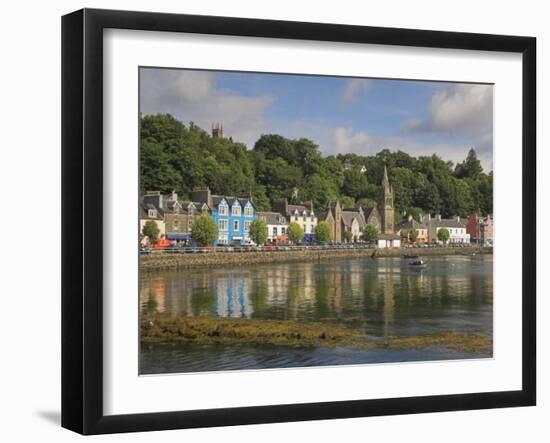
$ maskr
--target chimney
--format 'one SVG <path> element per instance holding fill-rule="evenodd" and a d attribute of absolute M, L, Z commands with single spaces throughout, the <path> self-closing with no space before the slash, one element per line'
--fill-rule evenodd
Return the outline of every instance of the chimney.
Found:
<path fill-rule="evenodd" d="M 441 221 L 441 214 L 436 214 L 436 215 L 435 217 L 437 221 Z"/>
<path fill-rule="evenodd" d="M 178 196 L 176 192 L 175 191 L 174 189 L 171 194 L 171 200 L 175 202 L 176 201 L 178 200 Z"/>
<path fill-rule="evenodd" d="M 192 201 L 200 202 L 202 203 L 206 203 L 210 209 L 213 206 L 212 197 L 209 187 L 200 187 L 198 188 L 193 189 L 191 197 Z"/>
<path fill-rule="evenodd" d="M 458 214 L 456 217 L 457 222 L 460 222 L 460 217 Z"/>
<path fill-rule="evenodd" d="M 408 219 L 409 222 L 412 221 L 412 217 L 413 219 L 412 215 L 409 214 Z"/>

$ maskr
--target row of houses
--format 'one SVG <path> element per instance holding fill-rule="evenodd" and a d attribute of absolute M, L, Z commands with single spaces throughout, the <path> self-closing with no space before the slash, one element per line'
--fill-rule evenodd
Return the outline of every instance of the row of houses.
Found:
<path fill-rule="evenodd" d="M 259 219 L 266 222 L 268 229 L 268 242 L 279 244 L 288 242 L 288 228 L 290 223 L 296 223 L 303 229 L 304 235 L 303 242 L 307 244 L 315 242 L 315 228 L 321 220 L 329 225 L 331 243 L 356 242 L 363 242 L 363 232 L 367 225 L 373 225 L 379 233 L 377 243 L 377 247 L 399 247 L 403 243 L 411 242 L 410 233 L 414 228 L 418 233 L 415 243 L 433 243 L 438 241 L 438 232 L 445 227 L 449 232 L 449 244 L 465 243 L 492 244 L 493 226 L 491 217 L 479 217 L 473 213 L 466 221 L 457 216 L 446 220 L 439 215 L 432 218 L 429 214 L 420 217 L 420 221 L 410 218 L 394 227 L 394 193 L 385 168 L 378 205 L 370 208 L 342 208 L 339 201 L 330 202 L 325 210 L 315 212 L 312 202 L 300 204 L 291 204 L 285 199 L 274 202 L 270 212 L 258 211 L 250 195 L 230 196 L 212 194 L 208 187 L 197 188 L 191 192 L 191 200 L 181 201 L 176 193 L 164 194 L 157 192 L 149 192 L 140 198 L 140 233 L 148 220 L 155 220 L 161 235 L 167 241 L 187 244 L 191 238 L 191 230 L 195 220 L 202 215 L 210 214 L 216 223 L 218 230 L 217 245 L 251 244 L 249 229 L 252 222 Z M 142 241 L 148 241 L 142 236 Z"/>
<path fill-rule="evenodd" d="M 438 242 L 438 234 L 441 229 L 446 229 L 449 233 L 449 244 L 473 244 L 489 246 L 493 246 L 493 220 L 491 216 L 481 217 L 477 214 L 473 213 L 467 219 L 463 219 L 459 216 L 446 219 L 438 215 L 431 217 L 430 214 L 422 215 L 419 222 L 411 217 L 406 221 L 399 223 L 396 228 L 405 243 L 410 242 L 410 232 L 414 229 L 417 233 L 416 243 L 434 243 Z"/>

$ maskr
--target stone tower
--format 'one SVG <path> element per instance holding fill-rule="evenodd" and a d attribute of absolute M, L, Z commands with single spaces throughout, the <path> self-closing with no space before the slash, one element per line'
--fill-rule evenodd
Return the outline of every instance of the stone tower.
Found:
<path fill-rule="evenodd" d="M 384 174 L 381 186 L 381 192 L 379 206 L 381 221 L 381 232 L 385 234 L 394 234 L 394 195 L 392 187 L 389 182 L 386 165 L 384 166 Z"/>
<path fill-rule="evenodd" d="M 217 124 L 212 124 L 212 137 L 215 138 L 222 138 L 224 137 L 223 132 L 223 125 L 216 123 Z"/>

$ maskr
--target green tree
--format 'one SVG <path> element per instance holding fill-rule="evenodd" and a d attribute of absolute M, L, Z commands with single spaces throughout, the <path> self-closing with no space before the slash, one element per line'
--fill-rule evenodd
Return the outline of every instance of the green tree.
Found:
<path fill-rule="evenodd" d="M 350 243 L 352 241 L 353 237 L 353 233 L 349 230 L 345 230 L 344 233 L 344 238 L 347 243 Z"/>
<path fill-rule="evenodd" d="M 301 242 L 304 237 L 304 232 L 301 226 L 294 222 L 291 222 L 288 227 L 287 232 L 290 241 L 295 244 Z"/>
<path fill-rule="evenodd" d="M 412 243 L 416 242 L 417 239 L 419 234 L 418 232 L 419 231 L 414 228 L 413 228 L 408 232 L 409 239 Z"/>
<path fill-rule="evenodd" d="M 338 188 L 333 181 L 318 174 L 314 174 L 307 179 L 305 186 L 300 193 L 301 201 L 312 201 L 315 209 L 321 209 L 326 208 L 329 201 L 337 200 L 339 196 Z"/>
<path fill-rule="evenodd" d="M 412 207 L 407 210 L 406 215 L 407 219 L 410 216 L 415 220 L 418 222 L 422 221 L 420 220 L 422 213 L 422 209 L 417 207 Z"/>
<path fill-rule="evenodd" d="M 149 241 L 149 243 L 155 243 L 158 239 L 160 231 L 160 230 L 155 220 L 148 220 L 144 225 L 143 229 L 142 230 L 144 236 L 148 237 Z"/>
<path fill-rule="evenodd" d="M 458 178 L 476 178 L 482 173 L 483 169 L 480 161 L 477 157 L 476 151 L 472 148 L 470 149 L 466 158 L 463 162 L 457 165 L 455 169 L 455 176 Z"/>
<path fill-rule="evenodd" d="M 354 208 L 355 206 L 355 202 L 354 198 L 347 196 L 342 196 L 340 200 L 342 209 L 343 208 Z"/>
<path fill-rule="evenodd" d="M 267 240 L 268 236 L 268 228 L 267 223 L 263 220 L 258 219 L 251 222 L 249 229 L 249 233 L 250 237 L 256 244 L 261 245 L 265 244 Z"/>
<path fill-rule="evenodd" d="M 331 232 L 330 227 L 326 222 L 322 221 L 316 225 L 314 232 L 316 242 L 319 243 L 325 244 L 330 242 L 331 240 Z"/>
<path fill-rule="evenodd" d="M 207 214 L 199 217 L 194 223 L 191 230 L 191 236 L 193 240 L 201 246 L 206 246 L 215 242 L 218 236 L 218 232 L 216 224 L 212 217 Z"/>
<path fill-rule="evenodd" d="M 364 194 L 368 185 L 368 182 L 366 177 L 358 168 L 354 167 L 355 168 L 348 169 L 344 171 L 344 179 L 342 189 L 343 193 L 356 199 L 362 197 Z"/>
<path fill-rule="evenodd" d="M 437 235 L 438 240 L 439 240 L 445 244 L 446 244 L 449 239 L 450 235 L 448 230 L 446 228 L 442 228 L 438 230 Z"/>
<path fill-rule="evenodd" d="M 378 205 L 377 204 L 376 200 L 369 198 L 362 198 L 356 201 L 356 207 L 360 207 L 367 208 L 375 207 Z"/>
<path fill-rule="evenodd" d="M 364 228 L 363 236 L 364 240 L 368 242 L 369 243 L 373 243 L 377 241 L 378 239 L 378 230 L 374 225 L 370 224 L 369 224 Z"/>

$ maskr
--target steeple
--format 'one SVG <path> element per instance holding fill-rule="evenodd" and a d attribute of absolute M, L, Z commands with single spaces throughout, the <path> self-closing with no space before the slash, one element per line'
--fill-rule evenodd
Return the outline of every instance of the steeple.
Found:
<path fill-rule="evenodd" d="M 394 234 L 394 201 L 393 190 L 389 181 L 386 164 L 384 166 L 384 174 L 381 186 L 379 209 L 381 216 L 382 233 Z"/>

